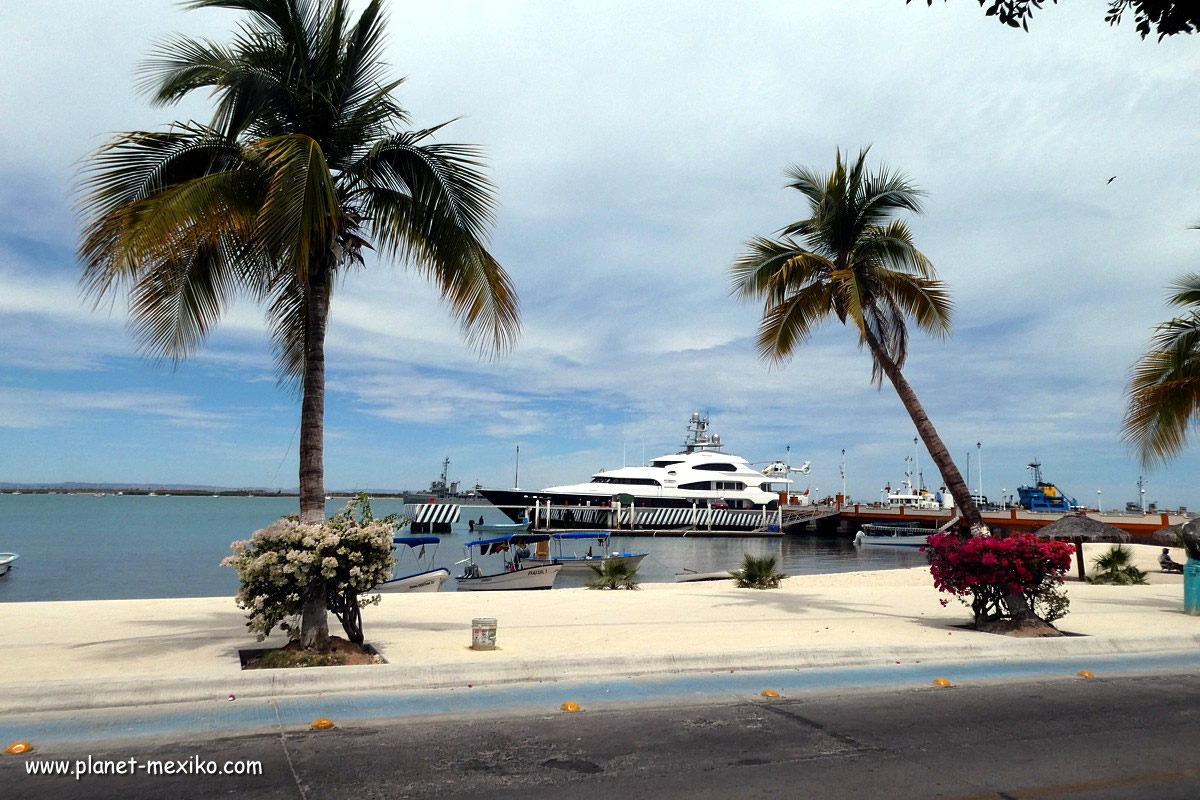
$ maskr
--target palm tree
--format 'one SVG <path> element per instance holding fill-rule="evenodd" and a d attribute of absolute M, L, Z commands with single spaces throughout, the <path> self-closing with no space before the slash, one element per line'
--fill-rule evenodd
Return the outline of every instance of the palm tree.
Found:
<path fill-rule="evenodd" d="M 263 305 L 271 332 L 280 383 L 298 391 L 302 399 L 299 476 L 301 520 L 307 523 L 324 522 L 323 449 L 325 338 L 330 299 L 338 277 L 363 264 L 364 248 L 407 264 L 436 283 L 471 344 L 494 355 L 510 347 L 520 327 L 517 301 L 512 281 L 485 246 L 495 203 L 478 148 L 431 141 L 440 127 L 406 131 L 407 115 L 392 95 L 401 80 L 384 81 L 382 54 L 384 20 L 380 0 L 371 1 L 354 22 L 344 0 L 189 0 L 188 9 L 219 7 L 247 12 L 231 45 L 179 37 L 161 44 L 145 67 L 142 87 L 156 104 L 169 105 L 196 90 L 210 90 L 217 104 L 211 122 L 178 122 L 165 131 L 120 133 L 88 160 L 83 177 L 82 286 L 97 302 L 118 291 L 128 290 L 131 328 L 143 353 L 177 364 L 193 353 L 236 297 L 246 296 Z M 313 587 L 302 620 L 304 646 L 319 646 L 327 637 L 323 587 Z"/>
<path fill-rule="evenodd" d="M 776 571 L 776 558 L 772 556 L 755 557 L 745 552 L 742 567 L 729 573 L 735 580 L 738 588 L 754 588 L 759 589 L 778 588 L 782 580 L 787 578 L 787 575 Z"/>
<path fill-rule="evenodd" d="M 782 229 L 780 239 L 754 238 L 730 269 L 734 295 L 765 302 L 757 339 L 758 354 L 768 362 L 784 363 L 815 329 L 831 315 L 857 332 L 860 348 L 865 345 L 873 359 L 872 383 L 881 387 L 884 376 L 892 383 L 967 523 L 982 527 L 982 517 L 948 451 L 901 371 L 908 349 L 907 317 L 932 336 L 946 336 L 950 328 L 951 302 L 931 263 L 914 245 L 908 224 L 893 217 L 901 212 L 921 213 L 920 192 L 903 174 L 881 167 L 871 175 L 866 170 L 867 147 L 852 164 L 838 150 L 834 172 L 824 176 L 802 166 L 789 169 L 790 187 L 800 191 L 809 201 L 810 216 Z"/>
<path fill-rule="evenodd" d="M 1132 445 L 1142 464 L 1147 467 L 1162 463 L 1179 454 L 1187 443 L 1188 428 L 1200 415 L 1200 274 L 1187 274 L 1171 285 L 1167 303 L 1188 309 L 1187 313 L 1158 325 L 1150 349 L 1135 365 L 1127 392 L 1128 404 L 1121 431 L 1122 437 Z"/>
<path fill-rule="evenodd" d="M 1119 544 L 1114 546 L 1106 553 L 1097 556 L 1092 560 L 1097 573 L 1087 577 L 1087 582 L 1095 584 L 1134 585 L 1147 583 L 1145 573 L 1133 563 L 1133 551 Z"/>
<path fill-rule="evenodd" d="M 639 588 L 636 579 L 637 568 L 630 568 L 629 562 L 624 558 L 610 560 L 606 560 L 599 566 L 587 565 L 598 576 L 587 582 L 586 587 L 590 589 L 618 589 L 635 590 Z"/>

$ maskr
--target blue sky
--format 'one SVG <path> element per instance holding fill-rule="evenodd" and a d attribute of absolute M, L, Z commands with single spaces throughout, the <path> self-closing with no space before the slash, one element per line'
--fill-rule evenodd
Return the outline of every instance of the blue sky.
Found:
<path fill-rule="evenodd" d="M 470 351 L 433 289 L 402 266 L 373 262 L 336 288 L 329 333 L 325 484 L 332 489 L 426 486 L 449 455 L 452 480 L 511 486 L 515 446 L 521 446 L 521 485 L 538 488 L 675 450 L 691 411 L 707 412 L 731 451 L 758 463 L 785 456 L 814 463 L 808 484 L 824 493 L 839 489 L 843 448 L 850 494 L 869 500 L 901 478 L 915 430 L 891 389 L 875 390 L 853 334 L 834 322 L 783 368 L 757 361 L 752 342 L 761 308 L 730 299 L 727 270 L 747 238 L 773 233 L 806 213 L 798 193 L 783 188 L 790 164 L 829 169 L 836 150 L 873 145 L 872 159 L 903 170 L 928 193 L 925 214 L 911 221 L 918 242 L 952 290 L 956 307 L 953 338 L 940 342 L 914 332 L 906 373 L 958 463 L 977 484 L 981 443 L 985 494 L 1014 493 L 1034 456 L 1065 491 L 1092 505 L 1101 489 L 1106 508 L 1135 498 L 1139 468 L 1118 436 L 1128 370 L 1168 311 L 1163 302 L 1167 282 L 1199 267 L 1200 168 L 1195 157 L 1200 36 L 1141 41 L 1129 25 L 1110 29 L 1098 4 L 1065 4 L 1040 11 L 1029 34 L 1005 29 L 968 0 L 931 7 L 902 1 L 710 3 L 391 2 L 388 60 L 406 81 L 398 95 L 418 127 L 461 116 L 439 138 L 485 146 L 500 203 L 492 248 L 519 288 L 524 330 L 513 353 L 491 362 Z M 125 328 L 124 303 L 96 310 L 78 294 L 74 189 L 79 161 L 116 130 L 149 129 L 209 113 L 203 97 L 171 109 L 152 108 L 134 91 L 135 68 L 154 42 L 173 31 L 227 40 L 233 14 L 182 11 L 172 2 L 5 4 L 0 134 L 0 482 L 118 481 L 295 487 L 299 401 L 277 387 L 259 309 L 235 307 L 199 354 L 175 370 L 139 357 Z M 1195 447 L 1166 468 L 1147 473 L 1149 501 L 1200 506 L 1194 486 L 1200 453 Z"/>

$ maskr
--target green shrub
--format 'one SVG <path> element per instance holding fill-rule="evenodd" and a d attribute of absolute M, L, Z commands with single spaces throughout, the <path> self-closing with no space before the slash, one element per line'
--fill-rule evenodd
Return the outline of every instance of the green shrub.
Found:
<path fill-rule="evenodd" d="M 786 574 L 776 572 L 776 558 L 772 556 L 757 558 L 749 554 L 745 554 L 742 569 L 730 571 L 730 575 L 736 580 L 738 588 L 754 588 L 759 589 L 778 588 L 782 579 L 787 578 Z"/>
<path fill-rule="evenodd" d="M 586 587 L 590 589 L 619 589 L 636 590 L 638 586 L 635 579 L 637 572 L 636 568 L 631 570 L 628 563 L 625 559 L 606 560 L 601 566 L 589 565 L 590 569 L 598 576 L 587 583 Z"/>
<path fill-rule="evenodd" d="M 1087 577 L 1087 582 L 1095 584 L 1132 585 L 1147 583 L 1146 574 L 1132 563 L 1133 552 L 1121 545 L 1116 545 L 1107 552 L 1095 557 L 1092 561 L 1097 573 Z"/>

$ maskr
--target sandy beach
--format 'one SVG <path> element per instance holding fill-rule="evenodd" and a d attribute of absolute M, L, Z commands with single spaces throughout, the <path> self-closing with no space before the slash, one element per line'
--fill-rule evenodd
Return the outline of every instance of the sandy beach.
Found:
<path fill-rule="evenodd" d="M 954 600 L 943 608 L 926 568 L 806 576 L 788 579 L 776 590 L 737 589 L 732 583 L 646 584 L 636 591 L 553 590 L 549 592 L 435 593 L 385 596 L 381 604 L 364 610 L 365 637 L 386 657 L 386 665 L 298 670 L 241 671 L 238 650 L 284 644 L 278 633 L 262 645 L 246 632 L 243 615 L 230 598 L 15 603 L 0 606 L 7 634 L 0 660 L 9 692 L 0 702 L 0 710 L 40 710 L 80 703 L 167 702 L 223 696 L 223 692 L 339 691 L 370 686 L 394 688 L 553 679 L 570 676 L 883 663 L 925 659 L 1034 658 L 1061 652 L 1153 652 L 1200 647 L 1200 619 L 1183 613 L 1182 575 L 1157 572 L 1158 546 L 1134 545 L 1137 563 L 1152 573 L 1145 586 L 1106 586 L 1067 581 L 1071 610 L 1058 628 L 1078 636 L 1033 641 L 966 630 L 969 610 Z M 499 627 L 495 651 L 470 650 L 472 618 L 494 617 Z M 1090 544 L 1085 553 L 1089 559 L 1108 547 Z M 331 631 L 341 631 L 331 616 Z"/>

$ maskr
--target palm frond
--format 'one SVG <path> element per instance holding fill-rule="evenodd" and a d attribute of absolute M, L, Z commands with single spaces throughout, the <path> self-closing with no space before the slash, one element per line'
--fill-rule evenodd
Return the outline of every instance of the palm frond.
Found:
<path fill-rule="evenodd" d="M 781 364 L 790 359 L 796 347 L 805 341 L 811 334 L 833 311 L 830 286 L 823 282 L 812 283 L 793 293 L 780 303 L 767 306 L 764 311 L 756 342 L 756 348 L 760 357 L 772 363 Z"/>
<path fill-rule="evenodd" d="M 460 145 L 420 145 L 432 131 L 416 131 L 382 140 L 352 171 L 356 183 L 352 196 L 363 204 L 367 226 L 381 249 L 411 264 L 419 272 L 435 280 L 471 345 L 485 352 L 500 353 L 510 348 L 519 330 L 519 310 L 514 286 L 506 272 L 485 247 L 484 240 L 494 208 L 491 184 L 481 170 L 482 162 L 477 148 Z"/>
<path fill-rule="evenodd" d="M 879 292 L 891 298 L 902 312 L 930 335 L 940 339 L 950 334 L 953 305 L 945 285 L 939 281 L 879 268 L 873 275 L 879 286 Z"/>
<path fill-rule="evenodd" d="M 907 223 L 901 220 L 892 220 L 883 225 L 870 227 L 864 230 L 847 255 L 847 260 L 851 263 L 884 267 L 892 270 L 905 272 L 929 279 L 936 279 L 936 271 L 929 259 L 916 248 L 911 231 Z"/>
<path fill-rule="evenodd" d="M 1200 274 L 1188 273 L 1168 285 L 1171 292 L 1168 296 L 1168 304 L 1189 307 L 1200 307 Z"/>
<path fill-rule="evenodd" d="M 254 145 L 270 174 L 268 191 L 260 212 L 257 232 L 272 250 L 283 254 L 294 267 L 299 280 L 307 283 L 310 258 L 314 247 L 328 248 L 338 234 L 341 212 L 337 188 L 319 144 L 312 138 L 301 135 L 288 135 L 261 140 Z"/>
<path fill-rule="evenodd" d="M 292 275 L 271 287 L 266 315 L 272 342 L 279 385 L 297 394 L 301 391 L 306 356 L 305 347 L 308 326 L 306 289 Z"/>
<path fill-rule="evenodd" d="M 1120 436 L 1132 445 L 1141 463 L 1146 466 L 1162 463 L 1182 451 L 1187 442 L 1190 424 L 1200 412 L 1200 314 L 1194 313 L 1187 317 L 1172 319 L 1158 327 L 1150 349 L 1134 366 L 1127 392 L 1128 404 Z"/>
<path fill-rule="evenodd" d="M 832 267 L 828 261 L 800 246 L 790 239 L 773 240 L 757 237 L 746 243 L 744 252 L 734 263 L 730 272 L 733 295 L 744 298 L 764 299 L 769 304 L 776 304 L 784 300 L 788 291 L 822 279 Z"/>

